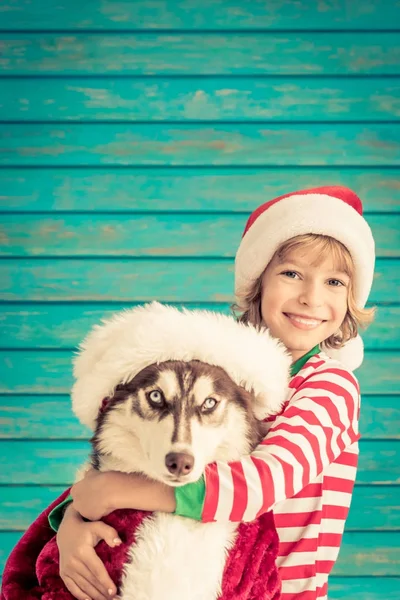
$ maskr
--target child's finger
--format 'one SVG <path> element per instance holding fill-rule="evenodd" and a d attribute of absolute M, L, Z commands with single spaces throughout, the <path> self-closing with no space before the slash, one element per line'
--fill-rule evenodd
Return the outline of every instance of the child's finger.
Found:
<path fill-rule="evenodd" d="M 84 577 L 79 574 L 75 574 L 73 582 L 82 593 L 83 591 L 83 600 L 110 600 L 111 596 L 104 594 L 97 589 Z"/>
<path fill-rule="evenodd" d="M 117 591 L 116 587 L 109 575 L 103 563 L 99 557 L 95 553 L 90 562 L 87 566 L 90 570 L 92 574 L 100 585 L 102 590 L 106 590 L 108 600 L 116 595 Z"/>
<path fill-rule="evenodd" d="M 104 540 L 111 548 L 121 543 L 117 531 L 112 527 L 108 525 L 101 521 L 92 523 L 92 532 L 97 536 L 99 540 Z"/>
<path fill-rule="evenodd" d="M 72 579 L 67 576 L 63 577 L 63 581 L 66 587 L 71 594 L 78 600 L 92 600 L 87 594 L 80 589 Z"/>

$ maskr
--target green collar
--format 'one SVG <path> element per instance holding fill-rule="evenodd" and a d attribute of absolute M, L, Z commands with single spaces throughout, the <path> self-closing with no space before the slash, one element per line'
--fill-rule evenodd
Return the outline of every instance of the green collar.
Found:
<path fill-rule="evenodd" d="M 302 368 L 309 359 L 310 358 L 319 352 L 320 352 L 320 348 L 319 345 L 317 345 L 313 348 L 307 353 L 301 357 L 297 360 L 291 365 L 290 376 L 293 376 L 297 374 Z"/>

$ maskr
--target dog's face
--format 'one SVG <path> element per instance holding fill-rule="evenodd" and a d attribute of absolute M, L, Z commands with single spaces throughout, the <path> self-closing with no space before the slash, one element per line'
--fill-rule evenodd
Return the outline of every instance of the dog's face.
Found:
<path fill-rule="evenodd" d="M 170 361 L 146 367 L 129 382 L 118 386 L 104 411 L 99 416 L 95 434 L 92 439 L 93 449 L 92 461 L 94 466 L 102 470 L 113 469 L 128 472 L 141 472 L 152 478 L 174 486 L 182 485 L 199 479 L 208 463 L 218 460 L 234 460 L 251 451 L 260 439 L 260 426 L 253 414 L 253 398 L 247 391 L 235 384 L 223 369 L 197 361 Z"/>

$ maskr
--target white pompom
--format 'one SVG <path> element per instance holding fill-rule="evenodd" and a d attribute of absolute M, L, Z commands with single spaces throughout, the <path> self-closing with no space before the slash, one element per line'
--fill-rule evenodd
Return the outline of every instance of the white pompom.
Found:
<path fill-rule="evenodd" d="M 326 348 L 323 344 L 323 350 L 329 357 L 342 363 L 345 367 L 351 371 L 353 371 L 360 367 L 363 361 L 364 353 L 364 345 L 361 336 L 357 334 L 357 337 L 352 339 L 341 348 L 337 349 Z"/>

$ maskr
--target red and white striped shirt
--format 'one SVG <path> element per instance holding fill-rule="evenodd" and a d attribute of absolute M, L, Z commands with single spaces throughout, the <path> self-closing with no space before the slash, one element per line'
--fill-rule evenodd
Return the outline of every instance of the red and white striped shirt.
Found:
<path fill-rule="evenodd" d="M 358 381 L 339 363 L 320 352 L 313 355 L 290 380 L 288 397 L 282 412 L 272 420 L 267 436 L 251 455 L 232 463 L 215 463 L 207 468 L 205 479 L 206 491 L 202 515 L 202 521 L 252 521 L 257 515 L 273 509 L 280 542 L 278 561 L 282 583 L 282 600 L 311 600 L 327 598 L 328 576 L 337 558 L 354 485 L 358 458 L 358 426 L 360 399 Z"/>

